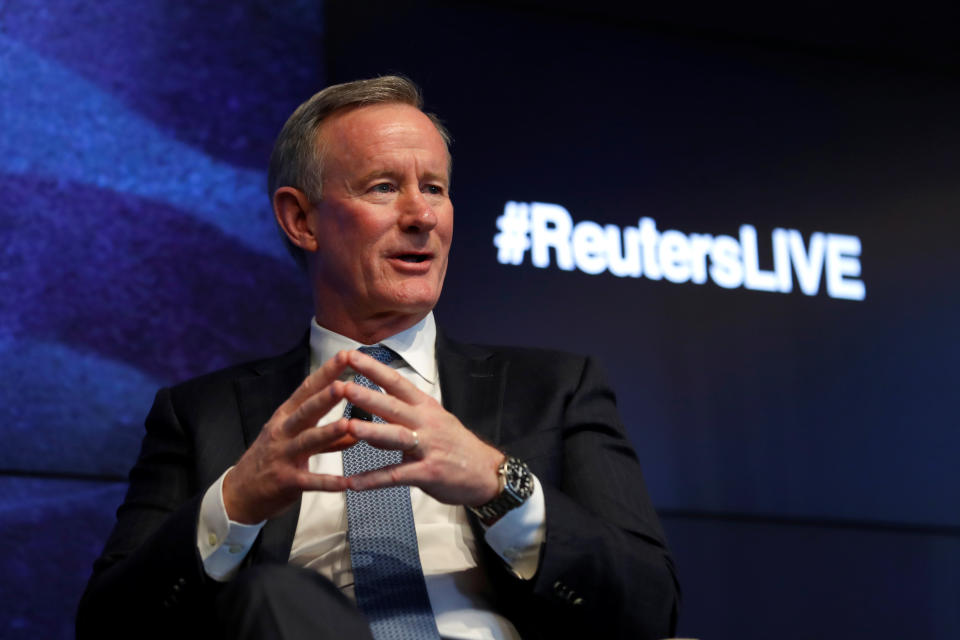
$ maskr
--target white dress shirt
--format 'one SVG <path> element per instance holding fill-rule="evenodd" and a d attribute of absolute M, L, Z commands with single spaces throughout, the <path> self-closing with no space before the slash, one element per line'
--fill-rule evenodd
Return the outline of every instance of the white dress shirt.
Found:
<path fill-rule="evenodd" d="M 511 623 L 492 609 L 490 587 L 479 562 L 480 557 L 464 506 L 442 504 L 415 487 L 410 490 L 420 556 L 430 600 L 441 637 L 461 640 L 520 639 Z M 346 498 L 343 492 L 304 492 L 289 563 L 319 571 L 353 600 L 353 578 L 347 532 Z M 229 580 L 236 572 L 265 522 L 247 526 L 228 519 L 222 502 L 222 476 L 206 492 L 201 506 L 197 542 L 206 573 L 216 580 Z M 485 541 L 520 579 L 531 579 L 536 572 L 545 532 L 545 507 L 542 489 L 534 477 L 534 494 L 520 507 L 509 512 L 485 531 Z M 390 364 L 421 390 L 441 402 L 441 396 L 435 351 L 436 327 L 432 312 L 416 325 L 380 342 L 401 356 Z M 310 339 L 312 371 L 341 350 L 357 349 L 361 344 L 321 327 L 313 320 Z M 312 473 L 343 475 L 341 452 L 313 455 L 308 463 Z M 317 423 L 326 424 L 342 416 L 347 400 L 343 400 Z M 341 379 L 351 380 L 355 372 L 346 371 Z"/>

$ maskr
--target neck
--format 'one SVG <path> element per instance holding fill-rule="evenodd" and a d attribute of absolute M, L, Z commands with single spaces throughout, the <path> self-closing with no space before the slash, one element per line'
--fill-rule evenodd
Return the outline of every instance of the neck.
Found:
<path fill-rule="evenodd" d="M 417 314 L 402 314 L 396 313 L 379 315 L 368 318 L 358 319 L 347 316 L 341 317 L 328 313 L 324 313 L 322 309 L 316 308 L 316 323 L 329 330 L 366 345 L 372 345 L 409 328 L 421 321 L 430 311 Z"/>

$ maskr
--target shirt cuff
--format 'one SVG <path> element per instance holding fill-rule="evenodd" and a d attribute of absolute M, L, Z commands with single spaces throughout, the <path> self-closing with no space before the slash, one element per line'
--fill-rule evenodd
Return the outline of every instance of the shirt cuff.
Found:
<path fill-rule="evenodd" d="M 235 575 L 266 521 L 250 525 L 235 522 L 228 518 L 223 501 L 222 490 L 223 479 L 233 467 L 229 467 L 206 492 L 202 500 L 197 530 L 197 545 L 205 572 L 213 579 L 222 582 L 228 581 Z"/>
<path fill-rule="evenodd" d="M 541 548 L 545 537 L 545 501 L 543 491 L 537 478 L 533 475 L 534 489 L 531 495 L 523 504 L 507 513 L 485 531 L 485 541 L 507 564 L 513 573 L 521 579 L 528 580 L 533 578 L 538 568 Z"/>

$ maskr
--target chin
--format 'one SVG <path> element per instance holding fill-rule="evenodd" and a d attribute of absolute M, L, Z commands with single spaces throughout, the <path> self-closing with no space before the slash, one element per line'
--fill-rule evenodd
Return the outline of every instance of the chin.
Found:
<path fill-rule="evenodd" d="M 420 287 L 409 288 L 396 292 L 396 295 L 391 296 L 390 305 L 398 312 L 411 314 L 420 313 L 425 314 L 431 310 L 436 304 L 439 297 L 439 290 L 430 287 L 428 291 Z"/>

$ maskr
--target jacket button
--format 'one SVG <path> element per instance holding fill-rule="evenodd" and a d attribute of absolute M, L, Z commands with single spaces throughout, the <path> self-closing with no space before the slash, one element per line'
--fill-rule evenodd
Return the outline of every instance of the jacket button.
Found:
<path fill-rule="evenodd" d="M 554 591 L 558 598 L 570 603 L 577 597 L 573 589 L 559 581 L 556 581 L 553 586 L 554 587 Z"/>

